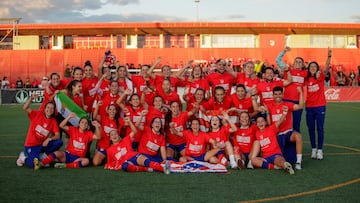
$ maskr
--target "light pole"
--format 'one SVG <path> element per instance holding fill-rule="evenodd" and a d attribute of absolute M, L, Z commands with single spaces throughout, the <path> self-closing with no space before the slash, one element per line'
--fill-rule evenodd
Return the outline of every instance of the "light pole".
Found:
<path fill-rule="evenodd" d="M 196 8 L 196 22 L 200 21 L 199 20 L 199 6 L 200 0 L 194 0 Z"/>

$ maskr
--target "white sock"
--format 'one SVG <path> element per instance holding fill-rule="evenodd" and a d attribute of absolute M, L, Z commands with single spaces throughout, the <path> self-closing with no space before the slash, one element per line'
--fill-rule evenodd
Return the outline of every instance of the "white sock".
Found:
<path fill-rule="evenodd" d="M 236 163 L 235 160 L 235 159 L 234 155 L 229 155 L 229 159 L 231 163 Z"/>
<path fill-rule="evenodd" d="M 302 161 L 302 154 L 298 154 L 296 155 L 297 159 L 297 163 L 301 163 Z"/>

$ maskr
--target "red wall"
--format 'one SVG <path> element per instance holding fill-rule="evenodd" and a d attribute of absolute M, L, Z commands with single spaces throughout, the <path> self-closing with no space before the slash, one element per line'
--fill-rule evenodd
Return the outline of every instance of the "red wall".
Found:
<path fill-rule="evenodd" d="M 50 75 L 51 72 L 58 72 L 62 75 L 65 65 L 68 64 L 76 66 L 82 66 L 86 60 L 90 60 L 96 72 L 100 60 L 106 50 L 102 49 L 94 49 L 90 50 L 82 49 L 70 49 L 66 50 L 0 50 L 0 79 L 4 76 L 8 76 L 10 81 L 14 82 L 19 75 L 24 81 L 26 77 L 34 77 L 40 78 L 45 75 Z M 267 61 L 273 65 L 277 55 L 283 46 L 282 44 L 276 44 L 276 37 L 275 39 L 275 47 L 267 46 L 269 39 L 263 37 L 261 41 L 263 48 L 214 48 L 210 49 L 194 48 L 167 48 L 117 49 L 111 51 L 116 55 L 118 60 L 123 63 L 146 64 L 154 62 L 157 56 L 162 56 L 162 64 L 167 63 L 175 67 L 181 62 L 185 64 L 190 59 L 199 59 L 210 60 L 211 56 L 218 58 L 232 58 L 235 60 L 238 58 L 253 58 Z M 333 49 L 332 64 L 342 64 L 347 73 L 351 68 L 357 70 L 357 66 L 360 65 L 360 49 Z M 323 65 L 327 56 L 327 48 L 317 49 L 294 49 L 285 56 L 285 61 L 292 62 L 295 56 L 302 56 L 307 61 L 316 61 Z"/>

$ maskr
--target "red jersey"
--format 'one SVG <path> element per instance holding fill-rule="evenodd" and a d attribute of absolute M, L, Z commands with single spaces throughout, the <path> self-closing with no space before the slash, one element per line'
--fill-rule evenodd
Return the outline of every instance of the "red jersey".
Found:
<path fill-rule="evenodd" d="M 200 131 L 199 130 L 198 135 L 194 135 L 194 133 L 193 132 L 189 130 L 185 130 L 184 132 L 183 130 L 183 138 L 185 139 L 186 143 L 185 155 L 190 156 L 198 156 L 203 155 L 206 151 L 206 147 L 209 142 L 210 138 L 210 137 L 207 133 Z"/>
<path fill-rule="evenodd" d="M 101 115 L 107 115 L 106 108 L 111 104 L 116 104 L 116 102 L 119 98 L 120 96 L 118 94 L 114 95 L 109 91 L 108 92 L 104 92 L 104 94 L 103 94 L 101 99 L 102 103 L 102 104 L 103 105 L 99 106 L 99 110 L 98 114 Z"/>
<path fill-rule="evenodd" d="M 252 99 L 251 97 L 247 97 L 243 99 L 239 99 L 235 93 L 231 95 L 231 99 L 234 107 L 241 110 L 241 111 L 245 111 L 249 113 L 253 113 L 254 111 L 252 103 Z"/>
<path fill-rule="evenodd" d="M 126 161 L 139 154 L 138 153 L 132 150 L 132 141 L 130 136 L 126 136 L 118 143 L 112 145 L 106 150 L 107 152 L 107 167 L 115 167 L 115 165 L 120 165 Z"/>
<path fill-rule="evenodd" d="M 68 128 L 69 128 L 67 132 L 69 136 L 69 139 L 68 144 L 66 148 L 66 152 L 67 151 L 73 155 L 75 155 L 83 158 L 84 157 L 85 157 L 88 150 L 89 143 L 93 140 L 94 133 L 89 130 L 85 131 L 82 134 L 77 127 L 72 126 L 68 126 Z"/>
<path fill-rule="evenodd" d="M 174 91 L 171 91 L 170 94 L 166 94 L 162 89 L 157 89 L 156 93 L 163 98 L 164 104 L 169 105 L 173 102 L 177 102 L 180 106 L 181 102 L 179 95 Z"/>
<path fill-rule="evenodd" d="M 110 132 L 114 130 L 118 132 L 118 128 L 117 124 L 116 119 L 111 119 L 107 116 L 103 116 L 102 114 L 101 118 L 101 122 L 100 122 L 102 127 L 101 138 L 102 139 L 98 140 L 97 145 L 98 148 L 107 149 L 110 145 Z"/>
<path fill-rule="evenodd" d="M 212 87 L 212 92 L 214 92 L 216 86 L 222 86 L 225 90 L 226 95 L 230 95 L 232 85 L 235 81 L 234 76 L 227 72 L 222 73 L 224 74 L 217 73 L 219 72 L 215 72 L 210 74 L 206 77 L 209 83 Z"/>
<path fill-rule="evenodd" d="M 103 93 L 108 92 L 110 89 L 109 90 L 110 84 L 111 81 L 107 79 L 103 79 L 101 83 L 100 88 L 101 89 Z"/>
<path fill-rule="evenodd" d="M 190 82 L 187 77 L 185 80 L 185 86 L 189 88 L 189 94 L 188 92 L 189 96 L 191 93 L 192 95 L 196 93 L 194 92 L 199 88 L 201 88 L 205 90 L 205 92 L 210 90 L 209 81 L 208 83 L 207 79 L 202 79 L 194 80 Z"/>
<path fill-rule="evenodd" d="M 271 156 L 275 154 L 282 154 L 282 153 L 277 141 L 277 137 L 278 129 L 277 129 L 275 124 L 272 124 L 264 129 L 263 131 L 257 130 L 256 133 L 256 139 L 259 140 L 261 148 L 262 156 L 265 158 Z"/>
<path fill-rule="evenodd" d="M 98 81 L 98 78 L 96 77 L 92 77 L 94 78 L 89 79 L 85 77 L 81 82 L 82 82 L 82 89 L 84 98 L 84 102 L 88 107 L 87 111 L 90 112 L 91 112 L 92 108 L 91 108 L 95 99 L 96 92 L 93 90 L 95 87 Z"/>
<path fill-rule="evenodd" d="M 233 143 L 234 147 L 238 147 L 240 152 L 245 153 L 250 153 L 252 148 L 253 143 L 255 139 L 255 133 L 257 128 L 256 125 L 252 125 L 247 128 L 237 128 L 237 131 L 233 133 Z"/>
<path fill-rule="evenodd" d="M 236 84 L 243 84 L 248 92 L 251 88 L 253 88 L 257 86 L 257 85 L 260 81 L 260 79 L 258 77 L 252 78 L 246 76 L 245 73 L 238 73 L 237 76 L 236 80 Z"/>
<path fill-rule="evenodd" d="M 292 125 L 293 121 L 292 117 L 292 113 L 294 105 L 293 103 L 287 102 L 282 102 L 279 104 L 277 104 L 274 102 L 268 105 L 268 109 L 270 114 L 271 122 L 272 124 L 280 120 L 281 117 L 283 112 L 283 106 L 287 106 L 288 108 L 288 112 L 285 119 L 279 128 L 279 132 L 283 132 L 292 129 Z"/>
<path fill-rule="evenodd" d="M 265 81 L 261 81 L 257 86 L 258 95 L 260 95 L 260 103 L 268 105 L 268 103 L 270 103 L 274 101 L 273 96 L 273 88 L 277 86 L 284 87 L 284 81 L 280 80 L 274 80 L 270 82 Z"/>
<path fill-rule="evenodd" d="M 149 106 L 148 109 L 148 114 L 146 116 L 146 124 L 150 126 L 152 120 L 157 117 L 161 119 L 162 126 L 164 127 L 165 125 L 165 118 L 166 112 L 163 112 L 157 109 L 152 106 Z"/>
<path fill-rule="evenodd" d="M 224 100 L 221 102 L 219 102 L 215 101 L 214 97 L 210 98 L 209 102 L 208 100 L 208 105 L 209 109 L 207 110 L 215 110 L 224 111 L 232 107 L 233 104 L 232 103 L 231 97 L 227 96 L 225 96 Z"/>
<path fill-rule="evenodd" d="M 186 106 L 186 110 L 189 111 L 190 111 L 195 107 L 196 103 L 195 99 L 193 94 L 188 94 L 189 101 L 187 101 Z M 210 109 L 209 102 L 204 99 L 199 105 L 200 108 L 201 106 L 206 110 Z"/>
<path fill-rule="evenodd" d="M 28 147 L 36 146 L 40 145 L 49 137 L 50 133 L 59 133 L 59 130 L 58 125 L 55 119 L 53 118 L 47 118 L 43 112 L 44 111 L 36 110 L 32 110 L 28 115 L 29 120 L 31 121 L 30 124 L 25 142 L 25 146 Z"/>
<path fill-rule="evenodd" d="M 324 90 L 324 81 L 325 77 L 323 73 L 320 73 L 320 77 L 316 79 L 314 77 L 310 77 L 306 82 L 307 91 L 306 106 L 307 107 L 315 107 L 326 106 L 326 102 Z"/>
<path fill-rule="evenodd" d="M 228 126 L 223 126 L 219 131 L 215 132 L 209 132 L 208 134 L 210 137 L 211 138 L 217 141 L 219 146 L 223 151 L 225 148 L 225 143 L 230 140 L 229 139 L 230 131 L 229 133 L 230 125 L 226 125 Z M 211 147 L 213 147 L 212 145 Z"/>
<path fill-rule="evenodd" d="M 175 124 L 175 129 L 179 132 L 183 132 L 186 128 L 186 123 L 188 119 L 188 113 L 186 112 L 181 112 L 181 114 L 177 117 L 172 117 L 171 123 L 172 122 L 176 123 Z M 185 140 L 181 137 L 177 135 L 171 133 L 169 129 L 167 127 L 166 132 L 166 142 L 173 145 L 179 145 L 185 143 Z"/>
<path fill-rule="evenodd" d="M 141 97 L 143 91 L 147 86 L 145 79 L 142 76 L 138 75 L 133 75 L 131 78 L 134 85 L 136 89 L 136 93 Z M 148 92 L 145 98 L 145 99 L 148 104 L 152 104 L 153 101 L 152 100 L 154 96 L 154 95 L 151 91 L 149 94 Z M 150 85 L 154 86 L 154 80 L 150 79 L 150 81 L 149 79 Z"/>
<path fill-rule="evenodd" d="M 54 95 L 57 90 L 61 90 L 64 89 L 64 86 L 60 84 L 56 87 L 55 87 L 50 84 L 49 83 L 49 88 L 51 92 L 52 93 L 48 93 L 48 92 L 46 89 L 44 92 L 44 97 L 43 101 L 40 106 L 39 109 L 40 111 L 44 110 L 45 106 L 50 100 L 50 98 Z"/>
<path fill-rule="evenodd" d="M 299 93 L 297 90 L 297 89 L 298 86 L 303 87 L 305 84 L 305 78 L 306 78 L 308 74 L 307 70 L 305 70 L 291 69 L 290 72 L 292 76 L 292 81 L 289 85 L 285 87 L 284 94 L 284 99 L 288 100 L 299 101 Z M 287 78 L 287 74 L 286 73 L 284 77 Z"/>
<path fill-rule="evenodd" d="M 183 86 L 183 84 L 181 80 L 176 77 L 170 76 L 169 78 L 171 85 L 171 90 L 177 92 L 179 86 Z M 158 90 L 162 89 L 162 84 L 165 79 L 165 76 L 160 75 L 156 75 L 154 79 L 155 88 Z"/>
<path fill-rule="evenodd" d="M 141 139 L 139 144 L 138 151 L 139 153 L 146 154 L 152 156 L 156 156 L 158 153 L 160 149 L 160 147 L 165 147 L 165 142 L 164 135 L 162 134 L 157 134 L 153 132 L 151 128 L 147 127 L 146 127 L 142 133 L 141 131 Z"/>
<path fill-rule="evenodd" d="M 126 106 L 126 107 L 128 110 L 128 112 L 125 116 L 130 118 L 134 125 L 136 124 L 138 120 L 140 120 L 141 116 L 141 112 L 145 109 L 143 107 L 137 108 L 139 109 L 134 109 L 130 106 Z M 141 133 L 139 131 L 135 134 L 134 138 L 134 142 L 139 142 L 140 140 Z M 142 117 L 141 121 L 140 121 L 140 125 L 144 126 L 146 121 L 145 117 Z M 126 134 L 129 134 L 131 132 L 131 128 L 129 127 L 127 127 L 126 132 Z"/>

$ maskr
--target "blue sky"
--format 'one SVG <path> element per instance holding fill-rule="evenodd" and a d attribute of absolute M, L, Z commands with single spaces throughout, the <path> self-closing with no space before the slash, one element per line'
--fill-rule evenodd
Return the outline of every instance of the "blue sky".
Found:
<path fill-rule="evenodd" d="M 326 23 L 360 23 L 360 0 L 200 0 L 199 4 L 191 0 L 2 0 L 0 3 L 0 18 L 13 18 L 22 17 L 21 23 L 60 23 L 83 22 L 188 22 L 197 20 L 203 22 L 303 22 Z"/>

